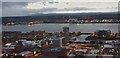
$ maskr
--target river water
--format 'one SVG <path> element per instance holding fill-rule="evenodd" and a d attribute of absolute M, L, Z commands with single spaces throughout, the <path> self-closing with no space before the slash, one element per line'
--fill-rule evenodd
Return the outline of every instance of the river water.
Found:
<path fill-rule="evenodd" d="M 32 30 L 36 31 L 40 30 L 43 31 L 44 30 L 48 32 L 58 32 L 63 30 L 63 27 L 69 27 L 71 33 L 72 32 L 78 32 L 76 31 L 85 32 L 94 32 L 94 31 L 102 29 L 103 31 L 103 29 L 106 30 L 107 29 L 108 31 L 108 29 L 112 31 L 113 32 L 118 32 L 118 25 L 120 24 L 104 24 L 106 23 L 102 24 L 104 23 L 100 24 L 67 24 L 69 23 L 65 24 L 67 23 L 60 24 L 54 23 L 50 23 L 48 24 L 35 24 L 31 26 L 25 25 L 20 25 L 6 26 L 2 26 L 2 31 L 20 31 L 25 32 L 34 31 Z"/>

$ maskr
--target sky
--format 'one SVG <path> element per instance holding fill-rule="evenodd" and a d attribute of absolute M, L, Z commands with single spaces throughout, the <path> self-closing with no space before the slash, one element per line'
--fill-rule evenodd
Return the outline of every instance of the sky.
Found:
<path fill-rule="evenodd" d="M 120 0 L 0 0 L 3 2 L 43 2 L 47 1 L 58 2 L 116 2 L 120 1 Z"/>
<path fill-rule="evenodd" d="M 66 1 L 62 0 L 39 0 L 41 1 L 37 0 L 32 1 L 34 0 L 3 0 L 2 2 L 2 6 L 0 6 L 1 8 L 0 10 L 2 10 L 2 17 L 11 16 L 24 16 L 28 15 L 41 14 L 57 13 L 82 13 L 97 12 L 117 12 L 118 10 L 118 4 L 119 0 L 86 0 L 88 1 L 84 0 L 76 0 L 78 1 L 74 0 L 64 0 Z"/>

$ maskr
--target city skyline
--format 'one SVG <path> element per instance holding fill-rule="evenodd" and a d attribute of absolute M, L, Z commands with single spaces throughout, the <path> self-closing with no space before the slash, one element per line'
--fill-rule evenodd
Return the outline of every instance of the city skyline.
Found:
<path fill-rule="evenodd" d="M 0 20 L 1 25 L 0 32 L 1 36 L 0 44 L 1 42 L 0 49 L 1 47 L 0 54 L 0 58 L 109 58 L 120 58 L 120 21 L 119 17 L 120 13 L 119 7 L 120 9 L 120 0 L 2 0 L 0 4 L 0 12 L 1 22 Z"/>

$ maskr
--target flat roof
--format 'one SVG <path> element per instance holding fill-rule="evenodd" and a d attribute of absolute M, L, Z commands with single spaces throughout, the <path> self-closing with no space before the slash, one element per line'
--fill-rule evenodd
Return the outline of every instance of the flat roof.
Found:
<path fill-rule="evenodd" d="M 107 48 L 113 48 L 113 46 L 111 45 L 105 45 L 102 47 Z"/>
<path fill-rule="evenodd" d="M 33 52 L 27 51 L 23 51 L 25 52 L 18 53 L 22 55 L 23 54 L 28 54 Z"/>

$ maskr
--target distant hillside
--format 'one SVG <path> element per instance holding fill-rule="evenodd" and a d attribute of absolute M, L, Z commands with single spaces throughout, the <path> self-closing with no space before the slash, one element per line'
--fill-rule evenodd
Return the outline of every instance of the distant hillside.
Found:
<path fill-rule="evenodd" d="M 71 13 L 57 14 L 37 14 L 29 16 L 24 16 L 10 17 L 2 17 L 2 21 L 4 22 L 9 21 L 18 22 L 22 22 L 35 20 L 39 21 L 40 20 L 64 20 L 64 18 L 68 18 L 66 19 L 73 18 L 80 18 L 84 16 L 88 16 L 93 19 L 110 19 L 108 18 L 113 19 L 118 19 L 118 13 L 117 12 L 113 12 L 111 13 Z"/>

